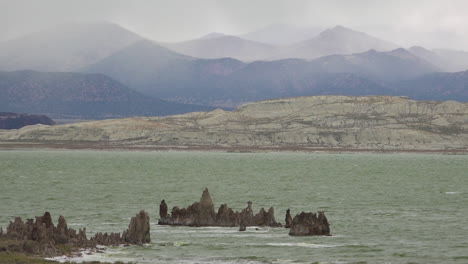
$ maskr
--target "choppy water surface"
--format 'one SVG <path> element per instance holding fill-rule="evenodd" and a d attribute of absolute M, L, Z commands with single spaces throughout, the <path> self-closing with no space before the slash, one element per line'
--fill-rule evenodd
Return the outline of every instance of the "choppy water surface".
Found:
<path fill-rule="evenodd" d="M 395 155 L 348 154 L 272 153 L 138 152 L 58 151 L 0 151 L 0 226 L 5 227 L 14 216 L 30 217 L 50 210 L 55 221 L 60 213 L 66 217 L 70 227 L 77 228 L 86 227 L 90 234 L 99 231 L 123 231 L 127 226 L 130 218 L 142 208 L 150 212 L 152 243 L 143 247 L 111 248 L 106 253 L 87 256 L 86 259 L 132 261 L 138 263 L 468 263 L 468 156 L 393 154 Z M 254 210 L 264 207 L 274 206 L 277 220 L 284 222 L 285 210 L 289 207 L 292 212 L 326 210 L 332 229 L 333 237 L 289 237 L 286 229 L 250 228 L 245 232 L 238 232 L 236 228 L 195 228 L 156 226 L 160 199 L 166 199 L 168 206 L 186 206 L 199 199 L 204 187 L 208 187 L 216 207 L 225 202 L 238 211 L 244 208 L 248 200 L 253 201 Z"/>

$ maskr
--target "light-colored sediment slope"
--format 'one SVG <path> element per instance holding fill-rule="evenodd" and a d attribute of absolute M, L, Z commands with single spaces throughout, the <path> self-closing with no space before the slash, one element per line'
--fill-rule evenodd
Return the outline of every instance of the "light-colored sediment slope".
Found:
<path fill-rule="evenodd" d="M 217 110 L 209 112 L 200 112 L 164 117 L 146 117 L 106 120 L 54 126 L 37 125 L 10 131 L 0 130 L 0 142 L 68 143 L 72 144 L 91 143 L 127 147 L 135 146 L 156 147 L 246 148 L 331 149 L 401 150 L 468 150 L 468 103 L 452 102 L 415 101 L 402 97 L 375 96 L 363 97 L 337 96 L 313 96 L 271 100 L 245 104 L 234 111 Z"/>

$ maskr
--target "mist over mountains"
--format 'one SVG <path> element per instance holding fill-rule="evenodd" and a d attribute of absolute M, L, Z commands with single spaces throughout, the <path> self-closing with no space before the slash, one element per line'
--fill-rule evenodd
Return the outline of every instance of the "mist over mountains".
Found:
<path fill-rule="evenodd" d="M 37 33 L 0 43 L 0 111 L 24 112 L 84 118 L 100 118 L 142 115 L 165 115 L 213 109 L 213 107 L 234 108 L 243 103 L 274 98 L 313 95 L 389 95 L 408 96 L 413 99 L 468 101 L 467 86 L 468 52 L 443 49 L 431 50 L 417 46 L 406 49 L 389 41 L 341 26 L 326 29 L 312 28 L 296 28 L 283 25 L 276 25 L 258 31 L 236 36 L 212 33 L 193 40 L 176 43 L 164 43 L 146 39 L 113 23 L 70 23 Z"/>
<path fill-rule="evenodd" d="M 59 71 L 75 71 L 80 68 L 89 64 L 96 62 L 129 45 L 141 39 L 138 35 L 123 28 L 115 24 L 106 22 L 93 22 L 85 23 L 71 22 L 42 31 L 4 42 L 0 42 L 0 70 L 8 71 L 15 70 Z"/>

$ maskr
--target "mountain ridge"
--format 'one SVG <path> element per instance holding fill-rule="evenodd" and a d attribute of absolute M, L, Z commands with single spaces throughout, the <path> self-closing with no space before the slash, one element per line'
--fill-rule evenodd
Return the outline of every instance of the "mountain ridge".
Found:
<path fill-rule="evenodd" d="M 17 71 L 13 72 L 0 72 L 0 107 L 0 111 L 47 114 L 53 118 L 98 118 L 96 119 L 141 115 L 164 115 L 188 112 L 195 110 L 208 110 L 213 108 L 203 106 L 183 105 L 145 96 L 102 74 L 93 74 L 58 72 Z"/>
<path fill-rule="evenodd" d="M 150 41 L 145 41 L 134 44 L 87 68 L 83 71 L 103 73 L 142 93 L 176 102 L 207 105 L 232 108 L 244 102 L 263 100 L 273 98 L 308 95 L 332 94 L 341 95 L 395 95 L 387 81 L 397 81 L 414 78 L 438 70 L 433 66 L 406 50 L 400 49 L 387 52 L 370 51 L 348 55 L 332 55 L 309 61 L 300 59 L 289 59 L 273 61 L 258 61 L 247 63 L 233 59 L 202 59 L 181 55 Z"/>

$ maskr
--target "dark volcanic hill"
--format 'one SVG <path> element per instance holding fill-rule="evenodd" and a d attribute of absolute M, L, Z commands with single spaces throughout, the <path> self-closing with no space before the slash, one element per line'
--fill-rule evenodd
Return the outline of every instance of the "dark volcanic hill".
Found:
<path fill-rule="evenodd" d="M 128 88 L 122 84 L 102 74 L 54 73 L 46 73 L 30 71 L 18 71 L 16 72 L 0 72 L 0 111 L 36 113 L 46 114 L 55 118 L 107 118 L 133 116 L 143 116 L 166 115 L 212 109 L 209 107 L 186 105 L 169 102 L 143 95 Z"/>
<path fill-rule="evenodd" d="M 113 53 L 141 39 L 141 37 L 115 24 L 106 22 L 96 22 L 92 23 L 68 23 L 35 33 L 0 43 L 0 70 L 4 70 L 8 71 L 19 70 L 56 71 L 73 71 L 100 60 Z"/>
<path fill-rule="evenodd" d="M 51 119 L 44 115 L 39 115 L 21 114 L 5 112 L 0 112 L 0 129 L 18 129 L 25 126 L 38 124 L 49 125 L 53 125 L 56 123 Z"/>

